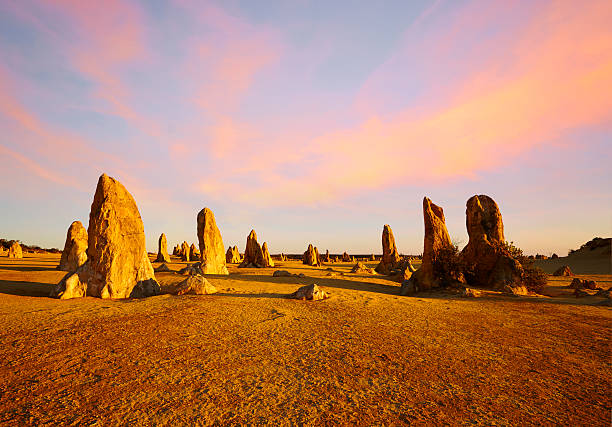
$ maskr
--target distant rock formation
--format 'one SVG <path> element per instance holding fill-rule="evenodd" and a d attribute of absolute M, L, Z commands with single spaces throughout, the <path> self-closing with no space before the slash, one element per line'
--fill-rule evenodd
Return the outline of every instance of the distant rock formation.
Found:
<path fill-rule="evenodd" d="M 238 266 L 242 268 L 251 267 L 260 268 L 264 267 L 263 251 L 260 245 L 257 240 L 257 236 L 254 230 L 251 231 L 247 239 L 244 257 L 242 263 Z"/>
<path fill-rule="evenodd" d="M 104 174 L 99 179 L 89 217 L 87 261 L 73 273 L 69 273 L 61 280 L 52 293 L 53 296 L 65 299 L 88 295 L 103 298 L 118 298 L 143 297 L 160 294 L 160 288 L 155 278 L 153 268 L 146 252 L 144 228 L 136 203 L 130 194 L 120 182 Z"/>
<path fill-rule="evenodd" d="M 213 213 L 210 209 L 205 207 L 198 213 L 197 220 L 197 230 L 200 252 L 200 258 L 202 262 L 202 269 L 205 274 L 220 274 L 225 275 L 229 274 L 226 265 L 226 260 L 223 241 L 220 231 L 217 226 L 215 218 Z"/>
<path fill-rule="evenodd" d="M 232 246 L 234 247 L 229 246 L 226 252 L 226 264 L 236 264 L 241 262 L 241 257 L 238 249 L 237 246 Z"/>
<path fill-rule="evenodd" d="M 370 261 L 376 261 L 376 258 L 374 254 L 371 254 L 370 259 Z"/>
<path fill-rule="evenodd" d="M 281 253 L 279 257 L 279 260 L 282 261 L 286 261 L 288 260 L 286 255 L 283 253 Z"/>
<path fill-rule="evenodd" d="M 155 261 L 156 262 L 170 262 L 170 258 L 167 251 L 167 241 L 166 237 L 164 233 L 162 233 L 159 238 L 158 243 L 158 250 L 157 257 Z"/>
<path fill-rule="evenodd" d="M 342 256 L 342 262 L 351 262 L 352 260 L 352 259 L 348 254 L 347 252 L 344 252 Z"/>
<path fill-rule="evenodd" d="M 163 263 L 156 268 L 154 270 L 155 273 L 162 272 L 170 272 L 172 271 L 168 266 L 166 263 Z"/>
<path fill-rule="evenodd" d="M 176 256 L 181 256 L 181 247 L 179 245 L 175 245 L 175 246 L 173 250 L 173 255 Z"/>
<path fill-rule="evenodd" d="M 420 268 L 411 275 L 410 279 L 402 283 L 401 294 L 406 295 L 419 291 L 433 288 L 440 286 L 439 279 L 434 276 L 434 263 L 440 251 L 451 247 L 451 240 L 446 227 L 443 209 L 430 201 L 426 196 L 423 200 L 423 210 L 425 230 L 423 260 Z"/>
<path fill-rule="evenodd" d="M 565 265 L 563 266 L 558 268 L 553 274 L 553 276 L 573 276 L 573 274 L 569 266 Z"/>
<path fill-rule="evenodd" d="M 70 272 L 74 272 L 87 261 L 88 234 L 86 230 L 80 221 L 73 221 L 68 230 L 64 248 L 61 257 L 60 262 L 57 269 Z"/>
<path fill-rule="evenodd" d="M 333 261 L 330 255 L 329 250 L 326 250 L 326 253 L 323 259 L 323 262 L 328 263 L 334 262 Z"/>
<path fill-rule="evenodd" d="M 389 225 L 384 224 L 382 235 L 382 249 L 383 251 L 382 258 L 375 270 L 381 274 L 389 274 L 397 265 L 401 258 L 397 249 L 393 233 Z M 373 254 L 371 258 L 374 258 Z"/>
<path fill-rule="evenodd" d="M 17 259 L 23 258 L 23 253 L 21 245 L 16 241 L 14 242 L 13 242 L 8 251 L 8 258 Z"/>
<path fill-rule="evenodd" d="M 470 266 L 469 282 L 478 286 L 502 290 L 506 286 L 515 287 L 522 286 L 523 269 L 519 261 L 512 257 L 504 247 L 505 240 L 503 223 L 500 211 L 494 200 L 485 195 L 478 195 L 470 198 L 466 205 L 466 224 L 469 237 L 468 243 L 461 254 L 465 264 Z"/>
<path fill-rule="evenodd" d="M 190 262 L 190 248 L 189 244 L 185 241 L 181 244 L 181 252 L 180 250 L 181 257 L 181 261 L 186 262 Z"/>
<path fill-rule="evenodd" d="M 193 242 L 190 246 L 189 250 L 190 258 L 191 261 L 196 261 L 200 259 L 200 251 L 199 251 L 194 243 Z"/>
<path fill-rule="evenodd" d="M 312 284 L 301 287 L 295 292 L 288 297 L 291 298 L 301 300 L 308 300 L 313 301 L 322 300 L 326 299 L 330 297 L 329 293 L 325 291 L 315 284 Z"/>
<path fill-rule="evenodd" d="M 321 263 L 318 251 L 312 244 L 309 244 L 309 245 L 306 251 L 304 252 L 303 257 L 303 264 L 311 266 L 317 266 L 317 267 L 321 266 Z"/>

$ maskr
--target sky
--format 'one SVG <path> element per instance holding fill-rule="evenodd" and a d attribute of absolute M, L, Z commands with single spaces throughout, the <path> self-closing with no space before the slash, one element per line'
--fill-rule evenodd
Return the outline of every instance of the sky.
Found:
<path fill-rule="evenodd" d="M 420 254 L 423 246 L 422 198 L 427 196 L 444 209 L 450 236 L 460 247 L 466 244 L 465 203 L 474 194 L 488 194 L 500 205 L 507 238 L 528 253 L 563 254 L 596 236 L 612 236 L 612 3 L 605 1 L 418 1 L 239 1 L 161 0 L 85 2 L 76 0 L 0 0 L 0 237 L 48 247 L 62 247 L 69 224 L 78 219 L 86 225 L 98 177 L 104 172 L 117 179 L 133 194 L 144 222 L 148 250 L 155 251 L 160 233 L 167 233 L 169 247 L 183 241 L 196 242 L 196 216 L 204 206 L 212 209 L 226 245 L 238 245 L 241 251 L 252 228 L 273 253 L 300 253 L 312 242 L 321 252 L 380 253 L 383 224 L 390 224 L 401 253 Z"/>

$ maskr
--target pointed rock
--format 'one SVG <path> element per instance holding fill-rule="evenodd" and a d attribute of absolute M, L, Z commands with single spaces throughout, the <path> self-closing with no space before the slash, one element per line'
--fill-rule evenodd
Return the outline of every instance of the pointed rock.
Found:
<path fill-rule="evenodd" d="M 321 266 L 321 262 L 319 257 L 318 250 L 311 244 L 309 244 L 309 245 L 303 256 L 303 264 L 311 266 Z"/>
<path fill-rule="evenodd" d="M 274 262 L 271 257 L 268 249 L 267 242 L 263 242 L 265 243 L 262 246 L 262 251 L 263 267 L 274 267 Z"/>
<path fill-rule="evenodd" d="M 254 230 L 251 231 L 247 238 L 246 246 L 245 251 L 244 258 L 242 262 L 238 267 L 251 267 L 262 268 L 264 265 L 263 256 L 263 252 L 261 247 L 257 240 L 257 236 Z"/>
<path fill-rule="evenodd" d="M 389 274 L 391 270 L 395 269 L 400 260 L 400 256 L 398 251 L 396 245 L 393 233 L 389 225 L 384 225 L 382 235 L 382 247 L 383 253 L 381 261 L 376 268 L 376 272 L 383 274 Z M 374 258 L 373 254 L 371 258 Z"/>
<path fill-rule="evenodd" d="M 164 233 L 162 233 L 159 238 L 158 243 L 158 253 L 155 262 L 170 262 L 170 258 L 168 254 L 167 247 L 167 241 L 166 237 Z"/>
<path fill-rule="evenodd" d="M 88 239 L 87 232 L 80 221 L 74 221 L 68 229 L 64 249 L 61 256 L 60 262 L 57 268 L 59 270 L 74 272 L 79 267 L 85 263 L 87 259 L 87 253 Z"/>
<path fill-rule="evenodd" d="M 23 258 L 23 253 L 21 245 L 16 241 L 14 242 L 13 242 L 8 251 L 8 258 L 18 259 Z"/>

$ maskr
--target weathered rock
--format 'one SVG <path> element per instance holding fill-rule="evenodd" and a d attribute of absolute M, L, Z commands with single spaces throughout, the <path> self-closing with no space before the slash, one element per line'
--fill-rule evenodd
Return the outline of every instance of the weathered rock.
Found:
<path fill-rule="evenodd" d="M 17 259 L 23 258 L 23 252 L 20 244 L 16 241 L 14 242 L 13 242 L 8 251 L 8 258 Z"/>
<path fill-rule="evenodd" d="M 197 217 L 197 230 L 200 252 L 200 258 L 202 261 L 202 268 L 205 274 L 220 274 L 225 275 L 229 274 L 226 265 L 226 258 L 221 234 L 217 226 L 213 212 L 209 208 L 204 208 L 199 213 Z"/>
<path fill-rule="evenodd" d="M 181 244 L 181 250 L 180 252 L 181 256 L 181 260 L 184 262 L 190 262 L 190 248 L 189 244 L 185 241 Z"/>
<path fill-rule="evenodd" d="M 371 254 L 370 259 L 368 260 L 372 261 L 376 261 L 376 258 L 374 254 Z"/>
<path fill-rule="evenodd" d="M 505 238 L 502 217 L 498 207 L 494 200 L 485 195 L 472 196 L 467 202 L 466 213 L 466 224 L 469 237 L 469 241 L 461 254 L 466 265 L 470 266 L 471 273 L 468 282 L 481 286 L 496 289 L 502 289 L 506 286 L 515 287 L 522 285 L 523 269 L 521 265 L 504 247 Z"/>
<path fill-rule="evenodd" d="M 257 236 L 254 230 L 252 230 L 247 238 L 245 251 L 244 258 L 242 262 L 239 267 L 251 267 L 262 268 L 264 265 L 263 255 L 263 251 L 260 245 L 257 240 Z"/>
<path fill-rule="evenodd" d="M 565 265 L 563 266 L 558 268 L 553 274 L 553 276 L 573 276 L 573 274 L 569 266 Z"/>
<path fill-rule="evenodd" d="M 551 257 L 551 259 L 557 259 L 559 258 L 557 254 L 555 253 L 553 253 Z"/>
<path fill-rule="evenodd" d="M 190 254 L 190 260 L 194 261 L 199 260 L 200 260 L 200 252 L 197 248 L 193 242 L 190 246 L 189 252 Z"/>
<path fill-rule="evenodd" d="M 584 279 L 574 278 L 570 284 L 569 287 L 575 289 L 589 289 L 594 290 L 598 289 L 597 283 L 596 282 L 592 280 L 588 280 Z"/>
<path fill-rule="evenodd" d="M 328 263 L 329 263 L 333 262 L 328 249 L 327 251 L 326 249 L 326 253 L 323 259 L 323 262 Z"/>
<path fill-rule="evenodd" d="M 321 266 L 321 263 L 318 252 L 315 247 L 311 244 L 310 243 L 306 251 L 304 252 L 303 257 L 303 264 L 311 266 Z"/>
<path fill-rule="evenodd" d="M 470 288 L 466 288 L 460 293 L 461 297 L 468 298 L 474 298 L 479 297 L 481 296 L 481 292 L 477 290 Z"/>
<path fill-rule="evenodd" d="M 288 297 L 300 300 L 309 300 L 313 301 L 326 299 L 330 297 L 329 293 L 325 291 L 315 284 L 312 284 L 301 287 L 295 292 Z"/>
<path fill-rule="evenodd" d="M 189 264 L 185 267 L 179 270 L 178 273 L 184 275 L 204 275 L 201 262 L 197 262 L 195 263 Z"/>
<path fill-rule="evenodd" d="M 193 294 L 196 295 L 208 295 L 212 294 L 217 293 L 216 287 L 211 284 L 206 278 L 201 275 L 191 275 L 178 284 L 174 293 L 177 295 Z"/>
<path fill-rule="evenodd" d="M 155 273 L 160 272 L 170 272 L 172 271 L 168 266 L 166 263 L 162 263 L 162 264 L 154 269 L 154 271 Z"/>
<path fill-rule="evenodd" d="M 351 273 L 357 273 L 374 274 L 376 273 L 374 269 L 368 267 L 360 261 L 361 262 L 356 263 L 351 270 Z"/>
<path fill-rule="evenodd" d="M 173 250 L 173 255 L 176 256 L 181 256 L 181 249 L 179 245 L 175 245 L 174 249 Z"/>
<path fill-rule="evenodd" d="M 68 229 L 64 249 L 61 256 L 59 265 L 57 267 L 58 270 L 73 272 L 79 267 L 85 263 L 87 259 L 87 253 L 88 239 L 87 232 L 80 221 L 74 221 Z"/>
<path fill-rule="evenodd" d="M 504 293 L 515 296 L 522 296 L 529 295 L 529 292 L 525 286 L 518 284 L 520 285 L 513 285 L 515 286 L 508 285 L 504 285 L 503 289 L 502 289 Z"/>
<path fill-rule="evenodd" d="M 420 268 L 412 274 L 408 280 L 402 283 L 400 294 L 405 295 L 423 290 L 441 286 L 440 278 L 434 276 L 434 264 L 439 252 L 452 246 L 449 234 L 446 227 L 443 209 L 430 201 L 426 196 L 423 200 L 424 226 L 425 230 L 423 260 Z"/>
<path fill-rule="evenodd" d="M 279 260 L 283 262 L 286 261 L 287 261 L 287 256 L 283 253 L 281 253 L 279 259 Z"/>
<path fill-rule="evenodd" d="M 352 260 L 348 253 L 346 252 L 344 252 L 342 256 L 342 262 L 351 262 Z"/>
<path fill-rule="evenodd" d="M 263 242 L 265 243 L 262 246 L 262 251 L 263 267 L 274 267 L 274 262 L 271 257 L 268 249 L 267 242 Z"/>
<path fill-rule="evenodd" d="M 240 253 L 239 252 L 237 246 L 233 247 L 229 246 L 226 252 L 226 264 L 233 264 L 240 263 L 241 261 Z"/>
<path fill-rule="evenodd" d="M 89 217 L 87 261 L 73 273 L 67 274 L 53 291 L 52 295 L 65 299 L 86 294 L 94 297 L 109 298 L 145 297 L 159 294 L 160 288 L 155 279 L 153 268 L 146 252 L 144 228 L 137 206 L 129 192 L 116 180 L 103 174 L 98 182 Z"/>
<path fill-rule="evenodd" d="M 273 272 L 273 277 L 293 277 L 294 275 L 288 271 L 284 270 L 277 270 Z"/>
<path fill-rule="evenodd" d="M 157 257 L 155 261 L 156 262 L 170 262 L 170 258 L 168 254 L 167 247 L 167 241 L 166 237 L 164 233 L 162 233 L 159 238 L 158 243 L 158 250 Z"/>
<path fill-rule="evenodd" d="M 382 248 L 383 252 L 381 261 L 376 268 L 376 272 L 383 274 L 389 274 L 391 270 L 395 269 L 401 258 L 397 249 L 393 233 L 389 225 L 384 225 L 382 235 Z"/>

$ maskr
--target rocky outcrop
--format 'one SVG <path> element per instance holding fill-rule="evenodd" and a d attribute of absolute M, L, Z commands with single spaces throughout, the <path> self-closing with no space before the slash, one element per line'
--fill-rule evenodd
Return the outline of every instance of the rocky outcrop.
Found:
<path fill-rule="evenodd" d="M 16 241 L 14 242 L 13 242 L 9 248 L 8 253 L 8 258 L 17 259 L 23 258 L 23 252 L 20 244 Z"/>
<path fill-rule="evenodd" d="M 154 270 L 155 273 L 162 272 L 170 272 L 172 271 L 168 266 L 166 263 L 163 263 L 156 268 Z"/>
<path fill-rule="evenodd" d="M 500 210 L 494 200 L 484 194 L 471 197 L 467 202 L 466 209 L 466 224 L 469 237 L 468 243 L 461 253 L 464 263 L 469 266 L 468 281 L 475 285 L 494 289 L 503 290 L 506 286 L 515 287 L 522 286 L 523 269 L 519 261 L 514 258 L 505 247 L 504 227 Z"/>
<path fill-rule="evenodd" d="M 402 283 L 401 295 L 405 295 L 419 291 L 434 288 L 440 286 L 440 278 L 434 274 L 434 264 L 440 252 L 452 246 L 450 237 L 446 227 L 443 209 L 430 201 L 426 196 L 423 200 L 424 227 L 425 229 L 423 257 L 421 267 L 411 275 L 410 279 Z"/>
<path fill-rule="evenodd" d="M 120 182 L 104 174 L 99 179 L 89 217 L 87 261 L 73 273 L 67 274 L 52 292 L 53 296 L 65 299 L 87 295 L 104 298 L 117 298 L 144 297 L 159 294 L 160 288 L 155 279 L 153 268 L 146 252 L 144 228 L 140 214 L 133 198 Z"/>
<path fill-rule="evenodd" d="M 565 265 L 563 266 L 558 268 L 553 274 L 553 276 L 565 276 L 570 277 L 568 276 L 573 276 L 573 274 L 569 266 Z"/>
<path fill-rule="evenodd" d="M 597 284 L 596 282 L 592 280 L 588 280 L 584 279 L 574 278 L 570 284 L 569 287 L 573 289 L 589 289 L 594 290 L 598 288 Z"/>
<path fill-rule="evenodd" d="M 321 266 L 321 262 L 318 251 L 312 244 L 309 244 L 309 245 L 306 251 L 304 252 L 303 257 L 303 264 L 311 266 Z"/>
<path fill-rule="evenodd" d="M 263 242 L 265 243 L 262 246 L 262 251 L 263 267 L 274 267 L 274 262 L 271 257 L 268 249 L 267 242 Z"/>
<path fill-rule="evenodd" d="M 251 231 L 247 239 L 244 257 L 242 263 L 238 266 L 242 268 L 249 267 L 261 268 L 264 267 L 263 251 L 260 245 L 257 240 L 257 236 L 254 230 Z"/>
<path fill-rule="evenodd" d="M 362 262 L 357 262 L 359 263 L 355 264 L 351 270 L 351 273 L 357 273 L 374 274 L 376 273 L 374 269 L 370 268 L 369 268 Z"/>
<path fill-rule="evenodd" d="M 351 262 L 352 260 L 352 259 L 348 254 L 347 252 L 344 252 L 342 256 L 342 262 Z"/>
<path fill-rule="evenodd" d="M 179 245 L 175 245 L 175 246 L 173 250 L 173 255 L 176 256 L 181 256 L 181 247 Z"/>
<path fill-rule="evenodd" d="M 70 272 L 74 272 L 87 261 L 87 257 L 88 237 L 87 232 L 80 221 L 74 221 L 68 229 L 64 249 L 61 256 L 60 262 L 57 269 Z"/>
<path fill-rule="evenodd" d="M 200 251 L 199 251 L 194 243 L 192 243 L 189 248 L 190 258 L 191 261 L 196 261 L 200 259 Z"/>
<path fill-rule="evenodd" d="M 300 288 L 295 292 L 288 297 L 291 298 L 301 300 L 306 300 L 313 301 L 322 300 L 326 299 L 330 297 L 329 293 L 325 291 L 315 284 L 310 284 L 312 285 L 307 285 Z"/>
<path fill-rule="evenodd" d="M 202 262 L 202 269 L 205 274 L 221 274 L 225 275 L 229 274 L 226 265 L 226 260 L 223 241 L 220 231 L 217 226 L 213 212 L 209 208 L 204 208 L 199 213 L 197 217 L 197 230 L 200 252 L 200 258 Z"/>
<path fill-rule="evenodd" d="M 324 257 L 323 258 L 323 262 L 328 263 L 332 263 L 333 261 L 330 255 L 329 250 L 326 250 L 326 253 Z"/>
<path fill-rule="evenodd" d="M 191 275 L 184 280 L 178 284 L 174 292 L 177 295 L 183 295 L 187 294 L 196 295 L 208 295 L 212 294 L 217 293 L 216 287 L 211 284 L 206 278 L 199 274 L 197 275 Z"/>
<path fill-rule="evenodd" d="M 383 274 L 389 274 L 394 269 L 395 269 L 401 258 L 397 249 L 393 233 L 389 225 L 384 225 L 382 235 L 382 248 L 383 252 L 381 261 L 376 268 L 376 272 Z M 375 258 L 373 254 L 371 258 Z"/>
<path fill-rule="evenodd" d="M 181 244 L 181 252 L 180 250 L 181 261 L 186 262 L 190 262 L 190 255 L 191 253 L 189 244 L 185 241 Z"/>
<path fill-rule="evenodd" d="M 241 262 L 241 257 L 239 252 L 237 246 L 233 246 L 233 247 L 229 246 L 226 252 L 226 264 L 237 264 Z"/>
<path fill-rule="evenodd" d="M 170 258 L 168 254 L 167 247 L 167 241 L 166 237 L 164 233 L 162 233 L 159 238 L 158 243 L 158 250 L 157 257 L 155 261 L 156 262 L 170 262 Z"/>

